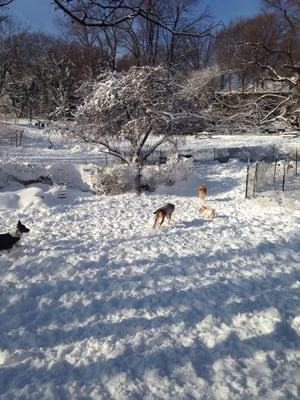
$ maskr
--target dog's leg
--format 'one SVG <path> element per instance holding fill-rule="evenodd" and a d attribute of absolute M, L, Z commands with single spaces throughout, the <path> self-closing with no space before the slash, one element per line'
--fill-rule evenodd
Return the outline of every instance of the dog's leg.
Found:
<path fill-rule="evenodd" d="M 153 230 L 156 226 L 156 224 L 158 220 L 158 216 L 156 213 L 153 227 Z"/>
<path fill-rule="evenodd" d="M 161 227 L 165 219 L 165 216 L 163 215 L 162 214 L 161 219 L 160 225 Z"/>
<path fill-rule="evenodd" d="M 205 205 L 205 197 L 202 193 L 202 195 L 200 195 L 200 207 Z"/>
<path fill-rule="evenodd" d="M 168 223 L 171 224 L 171 219 L 172 215 L 170 214 L 168 217 Z"/>

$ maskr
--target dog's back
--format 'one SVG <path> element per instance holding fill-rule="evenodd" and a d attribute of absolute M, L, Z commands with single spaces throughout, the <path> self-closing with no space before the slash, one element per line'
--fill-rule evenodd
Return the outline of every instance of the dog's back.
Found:
<path fill-rule="evenodd" d="M 215 210 L 212 208 L 204 206 L 203 206 L 200 208 L 200 212 L 206 217 L 211 219 L 215 218 Z"/>
<path fill-rule="evenodd" d="M 16 244 L 20 239 L 20 237 L 15 237 L 10 234 L 10 233 L 6 233 L 4 234 L 0 234 L 0 250 L 8 250 L 12 248 L 14 244 Z"/>
<path fill-rule="evenodd" d="M 165 216 L 169 216 L 173 213 L 175 206 L 173 204 L 169 203 L 164 206 L 158 209 L 153 213 L 156 214 L 161 214 Z"/>
<path fill-rule="evenodd" d="M 9 250 L 20 240 L 22 235 L 30 231 L 26 226 L 22 224 L 19 219 L 15 232 L 14 233 L 10 233 L 0 234 L 0 250 Z"/>
<path fill-rule="evenodd" d="M 162 225 L 166 217 L 167 217 L 170 224 L 171 220 L 171 217 L 175 207 L 173 204 L 169 203 L 162 207 L 161 207 L 154 212 L 155 216 L 154 229 L 159 218 L 161 220 L 160 225 Z"/>

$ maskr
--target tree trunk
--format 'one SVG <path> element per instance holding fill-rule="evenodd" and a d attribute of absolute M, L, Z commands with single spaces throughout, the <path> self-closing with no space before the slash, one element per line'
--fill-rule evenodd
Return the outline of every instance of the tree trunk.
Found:
<path fill-rule="evenodd" d="M 298 73 L 297 79 L 295 91 L 296 101 L 296 108 L 295 112 L 296 116 L 296 125 L 299 129 L 300 127 L 300 76 Z"/>

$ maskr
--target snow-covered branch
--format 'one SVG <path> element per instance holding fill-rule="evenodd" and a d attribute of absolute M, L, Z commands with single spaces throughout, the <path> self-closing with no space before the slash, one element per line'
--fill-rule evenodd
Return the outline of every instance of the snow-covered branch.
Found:
<path fill-rule="evenodd" d="M 133 68 L 127 73 L 105 73 L 92 87 L 83 104 L 78 110 L 76 120 L 77 134 L 86 140 L 90 140 L 101 144 L 112 154 L 126 162 L 142 164 L 149 156 L 155 150 L 170 137 L 198 131 L 204 128 L 204 119 L 197 112 L 192 103 L 183 96 L 181 88 L 174 77 L 165 69 L 161 67 L 145 67 L 141 68 Z M 112 144 L 119 143 L 118 151 Z"/>

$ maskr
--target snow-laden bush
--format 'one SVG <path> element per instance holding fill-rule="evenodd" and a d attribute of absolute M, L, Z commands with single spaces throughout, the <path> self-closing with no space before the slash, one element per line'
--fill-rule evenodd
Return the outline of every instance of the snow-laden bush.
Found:
<path fill-rule="evenodd" d="M 88 176 L 85 178 L 91 189 L 96 193 L 101 195 L 104 194 L 109 195 L 120 194 L 129 191 L 133 191 L 137 189 L 137 183 L 136 178 L 137 174 L 135 166 L 120 165 L 112 167 L 106 168 L 95 167 L 88 172 Z M 146 188 L 151 191 L 155 189 L 159 184 L 171 185 L 178 181 L 185 180 L 188 176 L 192 174 L 192 159 L 182 160 L 178 160 L 177 156 L 173 156 L 167 163 L 160 166 L 145 166 L 141 171 L 141 189 Z M 86 166 L 86 171 L 89 169 Z"/>
<path fill-rule="evenodd" d="M 136 171 L 133 167 L 125 165 L 118 165 L 110 167 L 99 167 L 92 165 L 84 167 L 83 173 L 85 181 L 89 186 L 92 191 L 99 195 L 111 195 L 120 194 L 129 191 L 133 191 L 135 188 L 135 181 Z"/>

